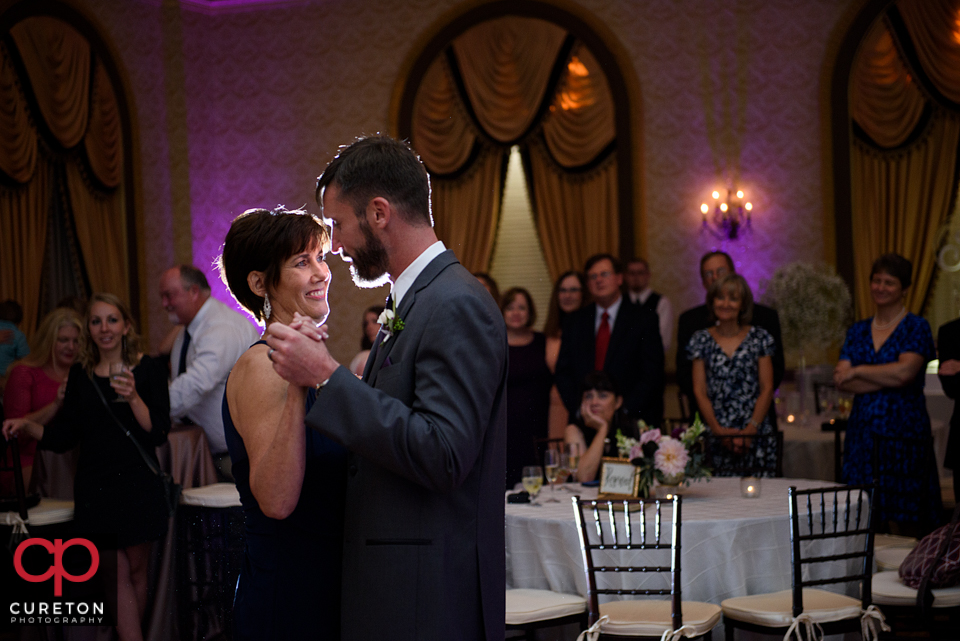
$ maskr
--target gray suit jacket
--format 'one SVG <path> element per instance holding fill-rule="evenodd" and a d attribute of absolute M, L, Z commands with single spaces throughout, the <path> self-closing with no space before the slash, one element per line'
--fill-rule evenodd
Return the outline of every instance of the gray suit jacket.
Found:
<path fill-rule="evenodd" d="M 406 327 L 372 352 L 362 383 L 343 366 L 336 370 L 305 419 L 307 424 L 350 449 L 345 524 L 342 621 L 344 640 L 414 639 L 452 641 L 462 639 L 504 639 L 505 575 L 503 487 L 505 472 L 505 396 L 508 351 L 505 327 L 497 305 L 475 278 L 447 250 L 428 265 L 405 295 L 397 312 Z"/>

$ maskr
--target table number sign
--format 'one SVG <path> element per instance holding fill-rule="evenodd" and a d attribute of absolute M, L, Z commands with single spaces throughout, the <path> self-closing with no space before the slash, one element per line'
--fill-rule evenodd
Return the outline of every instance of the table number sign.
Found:
<path fill-rule="evenodd" d="M 604 457 L 601 463 L 600 485 L 598 495 L 598 499 L 621 499 L 638 498 L 639 482 L 639 470 L 627 459 Z"/>

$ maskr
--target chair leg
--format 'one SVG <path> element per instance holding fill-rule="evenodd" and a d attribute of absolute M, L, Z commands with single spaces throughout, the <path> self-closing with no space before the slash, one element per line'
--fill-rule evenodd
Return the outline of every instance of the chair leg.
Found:
<path fill-rule="evenodd" d="M 724 622 L 725 632 L 725 641 L 734 641 L 734 633 L 735 635 L 734 627 L 729 620 Z"/>

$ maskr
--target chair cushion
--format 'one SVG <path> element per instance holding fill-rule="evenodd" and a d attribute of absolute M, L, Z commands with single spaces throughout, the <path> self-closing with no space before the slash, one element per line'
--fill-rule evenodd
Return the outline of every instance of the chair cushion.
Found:
<path fill-rule="evenodd" d="M 724 615 L 736 620 L 772 628 L 789 627 L 793 621 L 792 606 L 793 590 L 785 590 L 780 592 L 731 598 L 723 601 L 721 607 Z M 817 589 L 803 589 L 803 612 L 811 617 L 817 623 L 831 622 L 860 617 L 862 605 L 860 600 L 844 595 Z"/>
<path fill-rule="evenodd" d="M 875 558 L 877 566 L 879 570 L 897 570 L 903 561 L 911 552 L 912 548 L 895 546 L 890 546 L 875 551 Z"/>
<path fill-rule="evenodd" d="M 599 606 L 601 616 L 608 616 L 610 620 L 601 626 L 601 632 L 605 634 L 629 636 L 661 636 L 665 630 L 672 630 L 671 612 L 671 601 L 657 600 L 623 600 L 604 603 Z M 687 636 L 699 636 L 707 633 L 719 623 L 721 616 L 721 609 L 714 604 L 682 601 L 682 625 L 692 627 L 694 632 Z"/>
<path fill-rule="evenodd" d="M 916 546 L 918 542 L 917 538 L 888 534 L 877 534 L 875 537 L 874 547 L 875 551 L 888 547 L 901 547 L 912 548 Z"/>
<path fill-rule="evenodd" d="M 240 496 L 235 484 L 231 483 L 218 483 L 205 486 L 184 489 L 179 502 L 184 505 L 214 508 L 225 508 L 241 506 Z"/>
<path fill-rule="evenodd" d="M 506 624 L 511 625 L 518 625 L 564 617 L 585 612 L 587 607 L 586 601 L 582 596 L 535 589 L 512 589 L 506 591 Z"/>
<path fill-rule="evenodd" d="M 42 498 L 37 506 L 28 510 L 29 526 L 41 526 L 57 524 L 72 521 L 74 517 L 74 501 L 45 498 Z"/>
<path fill-rule="evenodd" d="M 918 588 L 925 574 L 930 571 L 930 588 L 946 588 L 960 584 L 960 522 L 942 526 L 923 538 L 899 566 L 899 574 L 904 584 L 913 588 Z M 941 546 L 949 538 L 945 552 L 938 562 L 937 556 Z"/>
<path fill-rule="evenodd" d="M 917 590 L 909 587 L 902 582 L 897 571 L 885 571 L 874 574 L 872 580 L 872 601 L 878 605 L 912 606 L 916 605 Z M 960 587 L 932 589 L 934 598 L 933 607 L 937 608 L 954 607 L 960 605 Z"/>

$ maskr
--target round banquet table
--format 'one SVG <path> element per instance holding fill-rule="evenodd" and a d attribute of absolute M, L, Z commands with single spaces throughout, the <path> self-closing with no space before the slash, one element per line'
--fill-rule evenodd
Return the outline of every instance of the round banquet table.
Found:
<path fill-rule="evenodd" d="M 718 603 L 727 598 L 789 589 L 791 584 L 790 533 L 788 514 L 788 486 L 805 489 L 835 485 L 821 480 L 763 478 L 760 498 L 742 498 L 738 478 L 716 478 L 694 483 L 683 490 L 681 537 L 681 587 L 683 600 Z M 507 588 L 534 588 L 586 595 L 587 589 L 571 497 L 596 498 L 597 489 L 569 483 L 555 491 L 560 503 L 543 503 L 552 493 L 547 486 L 539 494 L 540 507 L 524 504 L 507 504 L 505 520 Z M 640 580 L 663 581 L 658 575 L 646 579 L 632 575 L 618 574 L 626 587 Z M 664 509 L 664 538 L 669 542 L 670 509 Z"/>

